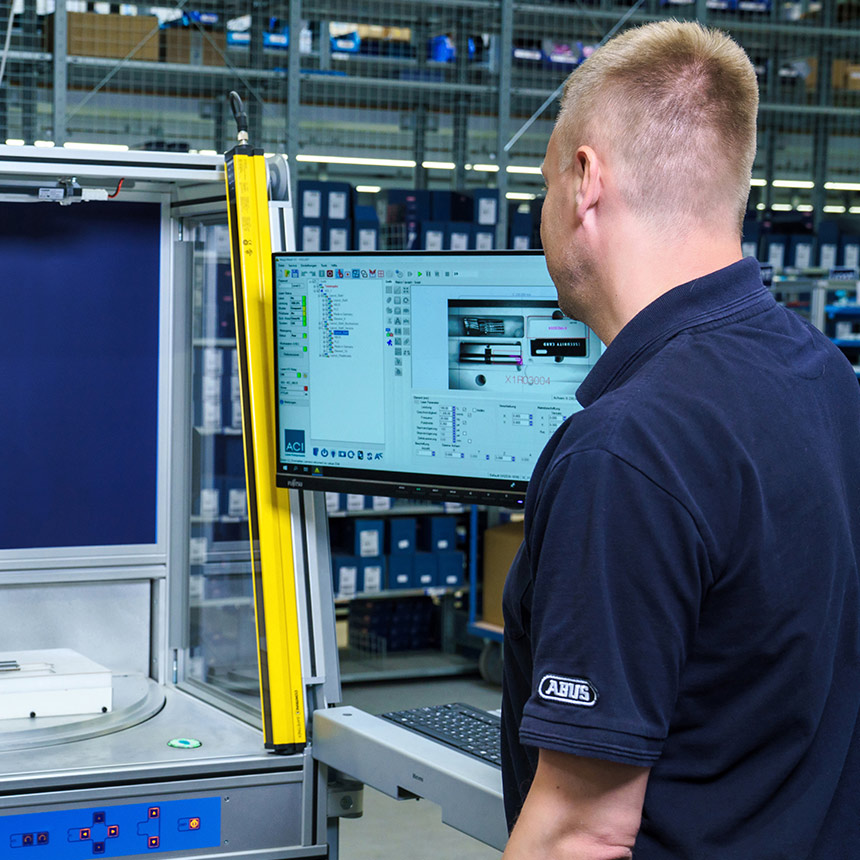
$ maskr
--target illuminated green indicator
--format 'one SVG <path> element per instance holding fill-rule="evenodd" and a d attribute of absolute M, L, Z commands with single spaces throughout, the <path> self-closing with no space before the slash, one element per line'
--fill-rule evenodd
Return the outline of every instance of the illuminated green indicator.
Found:
<path fill-rule="evenodd" d="M 297 378 L 301 378 L 302 376 L 301 372 L 298 372 L 297 374 Z"/>
<path fill-rule="evenodd" d="M 202 742 L 196 739 L 190 738 L 175 738 L 167 741 L 168 746 L 175 749 L 196 749 L 202 746 Z"/>
<path fill-rule="evenodd" d="M 307 352 L 308 347 L 307 349 L 306 345 L 304 348 L 303 346 L 303 351 L 306 352 Z"/>

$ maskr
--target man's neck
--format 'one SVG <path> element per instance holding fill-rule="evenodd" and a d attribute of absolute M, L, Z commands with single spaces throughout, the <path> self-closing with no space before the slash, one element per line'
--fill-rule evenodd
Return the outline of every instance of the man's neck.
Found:
<path fill-rule="evenodd" d="M 738 236 L 718 236 L 702 231 L 687 236 L 680 242 L 655 242 L 653 237 L 641 234 L 628 237 L 627 241 L 614 246 L 601 262 L 602 276 L 601 302 L 594 307 L 588 324 L 607 346 L 626 324 L 642 310 L 662 295 L 675 287 L 702 277 L 738 261 L 743 257 Z"/>

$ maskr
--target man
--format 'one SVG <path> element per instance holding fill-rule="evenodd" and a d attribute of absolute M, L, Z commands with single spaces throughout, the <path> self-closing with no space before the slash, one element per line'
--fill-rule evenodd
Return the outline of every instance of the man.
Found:
<path fill-rule="evenodd" d="M 742 258 L 739 237 L 755 151 L 757 92 L 754 70 L 744 52 L 727 37 L 694 24 L 666 21 L 626 32 L 596 52 L 568 81 L 543 168 L 547 186 L 541 229 L 547 262 L 563 311 L 591 326 L 608 348 L 577 393 L 582 406 L 552 437 L 536 466 L 525 505 L 525 540 L 506 583 L 503 751 L 506 813 L 513 829 L 504 858 L 679 860 L 855 859 L 860 849 L 860 651 L 858 577 L 860 534 L 860 391 L 851 366 L 823 335 L 775 302 L 761 282 L 757 261 Z"/>

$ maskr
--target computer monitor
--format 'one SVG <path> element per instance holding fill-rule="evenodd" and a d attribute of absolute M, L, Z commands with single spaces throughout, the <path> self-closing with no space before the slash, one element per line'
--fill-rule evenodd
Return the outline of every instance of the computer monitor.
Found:
<path fill-rule="evenodd" d="M 541 252 L 357 252 L 283 253 L 273 255 L 277 398 L 277 485 L 284 487 L 402 497 L 512 505 L 521 504 L 537 458 L 551 434 L 579 407 L 574 393 L 601 353 L 600 340 L 583 324 L 563 316 Z"/>

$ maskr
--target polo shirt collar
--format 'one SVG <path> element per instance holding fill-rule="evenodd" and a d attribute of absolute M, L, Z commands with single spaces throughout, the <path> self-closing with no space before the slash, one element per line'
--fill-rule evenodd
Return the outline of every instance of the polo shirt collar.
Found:
<path fill-rule="evenodd" d="M 669 290 L 646 307 L 624 326 L 594 366 L 577 390 L 576 397 L 583 407 L 588 406 L 606 392 L 619 384 L 634 367 L 645 361 L 681 331 L 719 319 L 745 312 L 775 303 L 769 291 L 762 285 L 759 262 L 748 257 L 717 271 Z"/>

